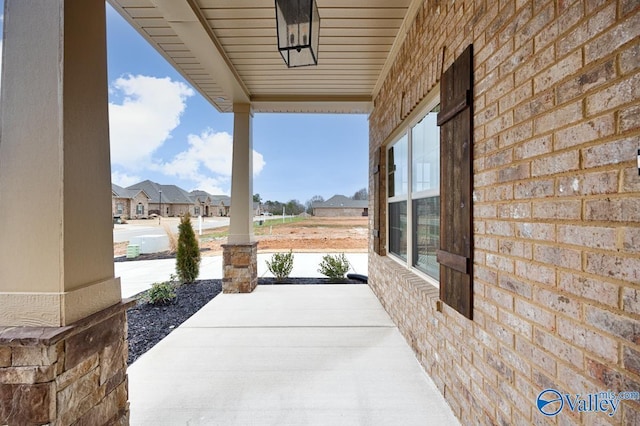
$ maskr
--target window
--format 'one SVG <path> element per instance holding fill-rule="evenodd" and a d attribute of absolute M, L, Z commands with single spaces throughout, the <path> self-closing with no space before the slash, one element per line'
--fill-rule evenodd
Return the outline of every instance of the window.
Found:
<path fill-rule="evenodd" d="M 418 269 L 434 278 L 439 280 L 439 265 L 436 259 L 436 252 L 439 248 L 440 228 L 440 146 L 439 129 L 437 125 L 437 114 L 439 107 L 437 106 L 432 110 L 417 124 L 411 130 L 411 143 L 412 151 L 411 160 L 412 181 L 413 237 L 412 264 Z"/>
<path fill-rule="evenodd" d="M 124 209 L 123 204 L 124 203 L 117 203 L 116 206 L 116 214 L 123 214 Z"/>
<path fill-rule="evenodd" d="M 436 252 L 439 248 L 440 228 L 440 158 L 439 129 L 437 125 L 437 115 L 439 107 L 436 99 L 417 123 L 412 124 L 408 130 L 394 143 L 387 149 L 388 191 L 388 206 L 389 252 L 413 267 L 437 280 L 439 279 L 439 265 L 436 259 Z"/>
<path fill-rule="evenodd" d="M 200 208 L 199 206 L 195 206 L 194 209 L 194 215 L 196 216 L 200 215 Z"/>
<path fill-rule="evenodd" d="M 144 215 L 144 205 L 140 203 L 136 206 L 136 214 L 139 215 Z"/>
<path fill-rule="evenodd" d="M 404 260 L 407 260 L 407 206 L 408 184 L 408 138 L 406 134 L 392 146 L 388 149 L 388 168 L 389 172 L 388 179 L 389 215 L 389 251 Z"/>

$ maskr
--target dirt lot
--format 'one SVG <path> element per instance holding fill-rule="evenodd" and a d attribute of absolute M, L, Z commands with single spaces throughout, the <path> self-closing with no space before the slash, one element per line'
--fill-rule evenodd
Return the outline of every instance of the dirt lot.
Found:
<path fill-rule="evenodd" d="M 284 224 L 281 219 L 266 220 L 262 226 L 256 224 L 254 231 L 261 252 L 293 250 L 298 252 L 315 251 L 366 252 L 368 243 L 368 218 L 364 217 L 336 218 L 322 218 L 311 217 L 303 218 L 286 219 Z M 202 235 L 200 245 L 205 256 L 222 254 L 222 244 L 226 243 L 228 228 L 224 227 L 212 230 Z M 126 254 L 126 243 L 116 243 L 113 248 L 116 256 Z"/>

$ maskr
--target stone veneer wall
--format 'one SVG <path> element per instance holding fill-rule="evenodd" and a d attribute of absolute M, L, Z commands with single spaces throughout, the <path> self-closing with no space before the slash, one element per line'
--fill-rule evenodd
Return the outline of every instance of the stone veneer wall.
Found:
<path fill-rule="evenodd" d="M 447 306 L 437 312 L 438 290 L 395 260 L 369 252 L 369 283 L 463 424 L 529 425 L 534 424 L 640 424 L 640 402 L 625 401 L 615 416 L 574 413 L 567 409 L 554 418 L 543 418 L 534 405 L 541 390 L 551 387 L 569 393 L 640 390 L 640 184 L 635 159 L 640 142 L 640 4 L 637 0 L 582 0 L 576 1 L 476 0 L 448 1 L 426 0 L 422 6 L 378 96 L 370 120 L 370 171 L 377 148 L 391 141 L 387 139 L 437 83 L 440 74 L 469 43 L 474 43 L 475 114 L 474 145 L 474 230 L 475 246 L 473 322 L 465 319 Z M 370 194 L 374 187 L 370 172 Z"/>
<path fill-rule="evenodd" d="M 126 310 L 132 303 L 122 303 L 106 309 L 67 327 L 56 328 L 26 327 L 0 328 L 0 424 L 19 425 L 128 425 L 129 419 L 127 377 L 126 373 L 128 348 Z"/>
<path fill-rule="evenodd" d="M 222 287 L 224 293 L 249 293 L 253 291 L 257 285 L 258 280 L 257 275 L 257 241 L 249 244 L 223 244 L 223 274 Z"/>

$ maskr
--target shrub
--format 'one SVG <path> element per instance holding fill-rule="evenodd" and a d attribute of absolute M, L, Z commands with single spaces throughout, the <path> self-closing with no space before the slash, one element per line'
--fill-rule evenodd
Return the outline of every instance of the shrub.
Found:
<path fill-rule="evenodd" d="M 330 280 L 335 282 L 344 279 L 345 275 L 348 271 L 350 267 L 350 265 L 344 253 L 333 256 L 328 254 L 322 257 L 322 261 L 318 270 L 322 274 L 328 277 Z"/>
<path fill-rule="evenodd" d="M 169 249 L 171 253 L 175 253 L 177 250 L 177 240 L 176 236 L 171 229 L 170 224 L 167 222 L 162 222 L 162 227 L 164 230 L 168 238 L 169 244 Z"/>
<path fill-rule="evenodd" d="M 182 217 L 180 222 L 176 258 L 176 271 L 179 279 L 185 283 L 191 283 L 199 276 L 200 255 L 199 246 L 192 226 L 189 213 Z"/>
<path fill-rule="evenodd" d="M 291 272 L 293 267 L 293 259 L 294 257 L 290 249 L 289 253 L 275 253 L 272 257 L 270 263 L 267 259 L 266 263 L 269 270 L 276 278 L 277 282 L 287 278 Z"/>
<path fill-rule="evenodd" d="M 171 281 L 165 281 L 167 282 L 154 283 L 148 293 L 148 299 L 150 304 L 157 305 L 165 305 L 171 303 L 175 299 L 176 295 L 174 291 L 175 287 Z"/>

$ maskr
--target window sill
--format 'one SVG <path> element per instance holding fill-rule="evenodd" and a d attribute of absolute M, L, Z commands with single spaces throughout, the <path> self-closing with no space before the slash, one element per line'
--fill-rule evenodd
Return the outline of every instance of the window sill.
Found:
<path fill-rule="evenodd" d="M 396 264 L 401 268 L 411 273 L 416 278 L 414 279 L 408 280 L 417 287 L 426 291 L 430 292 L 429 288 L 434 290 L 437 297 L 439 297 L 439 282 L 434 279 L 416 268 L 408 266 L 405 260 L 397 256 L 390 252 L 386 257 Z"/>

